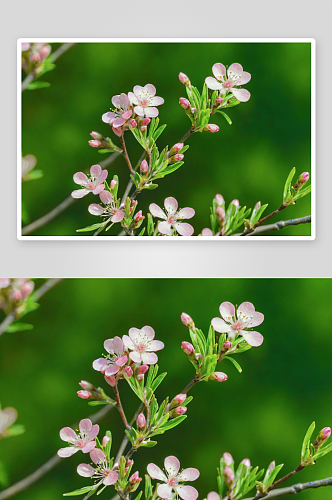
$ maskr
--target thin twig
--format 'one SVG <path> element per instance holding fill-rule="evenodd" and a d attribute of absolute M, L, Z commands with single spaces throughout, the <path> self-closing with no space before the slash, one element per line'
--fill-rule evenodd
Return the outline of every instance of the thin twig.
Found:
<path fill-rule="evenodd" d="M 20 492 L 25 490 L 51 470 L 63 460 L 56 454 L 34 472 L 22 480 L 18 482 L 6 489 L 0 492 L 0 500 L 4 500 L 13 496 Z M 93 423 L 100 421 L 115 405 L 107 405 L 95 414 L 88 417 Z M 76 428 L 77 423 L 72 426 Z"/>
<path fill-rule="evenodd" d="M 278 213 L 283 210 L 288 206 L 286 205 L 281 205 L 280 207 L 269 214 L 257 222 L 252 229 L 246 228 L 245 231 L 239 236 L 245 236 L 253 232 L 257 227 L 262 225 L 263 223 L 271 218 Z"/>
<path fill-rule="evenodd" d="M 47 224 L 61 213 L 67 208 L 74 203 L 77 199 L 72 198 L 72 196 L 69 196 L 55 208 L 45 215 L 28 225 L 22 228 L 22 235 L 24 236 L 33 232 L 41 227 L 45 226 Z M 120 153 L 113 153 L 110 157 L 103 161 L 98 164 L 103 168 L 111 164 Z"/>
<path fill-rule="evenodd" d="M 121 139 L 122 147 L 122 153 L 125 159 L 129 169 L 130 173 L 133 174 L 135 173 L 134 169 L 132 167 L 129 157 L 126 147 L 126 146 L 124 138 L 124 134 L 122 134 L 120 138 Z"/>
<path fill-rule="evenodd" d="M 38 289 L 36 291 L 34 295 L 35 300 L 37 301 L 46 293 L 58 283 L 64 279 L 62 278 L 50 278 Z M 17 319 L 16 317 L 15 310 L 12 311 L 12 312 L 7 315 L 0 325 L 0 336 L 4 333 L 5 333 L 9 326 Z"/>
<path fill-rule="evenodd" d="M 264 497 L 265 500 L 269 500 L 274 498 L 291 495 L 299 493 L 304 490 L 314 488 L 318 488 L 324 486 L 332 486 L 332 477 L 330 477 L 325 479 L 321 480 L 314 481 L 306 483 L 298 483 L 289 487 L 281 488 L 271 491 L 268 495 Z M 244 500 L 254 500 L 255 497 L 245 498 Z"/>
<path fill-rule="evenodd" d="M 297 225 L 305 223 L 311 223 L 311 215 L 300 218 L 287 220 L 288 221 L 280 221 L 278 222 L 273 224 L 265 225 L 258 227 L 253 232 L 248 234 L 248 236 L 254 236 L 265 232 L 279 230 L 285 227 L 293 225 Z"/>
<path fill-rule="evenodd" d="M 129 424 L 128 423 L 122 404 L 120 398 L 120 396 L 117 384 L 113 387 L 117 404 L 116 406 L 119 412 L 124 424 L 125 428 L 128 430 L 131 428 Z"/>
<path fill-rule="evenodd" d="M 305 468 L 305 465 L 300 464 L 298 467 L 284 476 L 276 481 L 272 483 L 266 491 L 269 493 L 270 491 L 275 489 L 280 484 L 284 482 L 294 475 L 299 472 Z M 267 498 L 269 496 L 265 493 L 261 493 L 259 490 L 254 498 L 254 500 L 259 500 L 263 498 Z"/>
<path fill-rule="evenodd" d="M 129 440 L 129 439 L 126 433 L 119 448 L 118 452 L 116 456 L 115 463 L 118 463 L 126 447 Z M 139 414 L 143 408 L 144 404 L 143 402 L 142 402 L 137 409 L 134 416 L 131 421 L 129 425 L 130 425 L 130 428 L 136 420 Z"/>

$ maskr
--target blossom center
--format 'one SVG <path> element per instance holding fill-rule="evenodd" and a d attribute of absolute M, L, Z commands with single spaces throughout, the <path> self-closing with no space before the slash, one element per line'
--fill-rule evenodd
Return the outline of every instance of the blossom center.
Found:
<path fill-rule="evenodd" d="M 237 331 L 238 331 L 242 329 L 243 325 L 242 323 L 238 321 L 238 322 L 232 324 L 232 328 Z"/>
<path fill-rule="evenodd" d="M 94 190 L 96 187 L 95 183 L 93 182 L 89 182 L 87 187 L 90 189 Z"/>
<path fill-rule="evenodd" d="M 176 220 L 175 215 L 170 215 L 167 220 L 168 223 L 173 224 Z"/>
<path fill-rule="evenodd" d="M 168 484 L 168 485 L 172 487 L 176 486 L 177 482 L 175 477 L 171 477 L 170 479 L 169 477 Z"/>
<path fill-rule="evenodd" d="M 231 89 L 233 86 L 233 81 L 229 79 L 227 80 L 223 83 L 223 86 L 228 89 Z"/>
<path fill-rule="evenodd" d="M 137 348 L 136 348 L 139 353 L 140 351 L 140 353 L 145 351 L 145 346 L 146 348 L 145 344 L 141 344 L 137 345 Z"/>

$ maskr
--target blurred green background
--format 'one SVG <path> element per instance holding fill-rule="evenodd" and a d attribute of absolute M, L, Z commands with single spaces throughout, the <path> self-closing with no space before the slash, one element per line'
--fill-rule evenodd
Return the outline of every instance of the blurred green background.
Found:
<path fill-rule="evenodd" d="M 195 208 L 196 214 L 192 221 L 196 234 L 209 225 L 210 203 L 217 192 L 221 193 L 228 203 L 238 197 L 242 206 L 253 207 L 258 200 L 269 205 L 268 210 L 272 211 L 281 205 L 283 186 L 291 168 L 296 167 L 298 174 L 311 168 L 310 151 L 310 82 L 311 64 L 309 43 L 79 43 L 62 56 L 56 63 L 58 68 L 41 78 L 51 83 L 51 88 L 23 92 L 23 119 L 22 154 L 35 154 L 38 161 L 36 168 L 44 170 L 44 178 L 23 184 L 24 207 L 28 216 L 24 223 L 35 220 L 55 207 L 77 187 L 71 178 L 75 172 L 84 170 L 106 158 L 88 145 L 89 134 L 93 129 L 119 142 L 108 125 L 101 122 L 101 115 L 109 110 L 111 97 L 122 92 L 128 93 L 137 84 L 153 83 L 165 102 L 159 109 L 160 124 L 167 123 L 167 128 L 159 140 L 159 149 L 178 142 L 190 126 L 190 122 L 179 104 L 179 97 L 186 96 L 185 88 L 177 81 L 180 70 L 190 77 L 192 83 L 201 90 L 205 77 L 212 75 L 212 66 L 216 61 L 228 65 L 238 61 L 253 77 L 245 87 L 251 92 L 251 100 L 231 109 L 227 112 L 234 123 L 230 126 L 219 113 L 211 120 L 220 126 L 219 134 L 198 133 L 188 139 L 189 149 L 185 154 L 185 164 L 175 173 L 160 180 L 158 190 L 144 192 L 139 198 L 139 206 L 145 215 L 151 202 L 161 205 L 167 196 L 175 196 L 181 207 L 188 206 Z M 33 234 L 38 235 L 76 235 L 76 229 L 98 222 L 98 218 L 87 213 L 87 206 L 98 199 L 91 195 L 79 200 L 56 219 Z M 310 195 L 288 209 L 274 221 L 304 216 L 311 214 Z M 119 156 L 109 168 L 109 180 L 115 172 L 120 178 L 120 195 L 128 182 L 128 168 L 123 158 Z M 275 236 L 310 235 L 310 224 L 285 228 L 281 231 L 271 233 Z M 127 134 L 127 146 L 133 165 L 141 155 L 140 147 L 131 134 Z M 116 225 L 109 234 L 118 234 L 120 225 Z M 53 44 L 54 51 L 59 44 Z"/>
<path fill-rule="evenodd" d="M 24 320 L 34 324 L 34 331 L 6 334 L 0 338 L 0 400 L 3 407 L 14 406 L 20 414 L 17 423 L 26 425 L 26 434 L 0 441 L 0 461 L 5 463 L 12 484 L 29 474 L 51 457 L 63 444 L 58 434 L 62 427 L 70 425 L 98 410 L 76 396 L 79 380 L 84 379 L 101 386 L 111 394 L 112 390 L 92 367 L 92 361 L 103 353 L 103 340 L 127 333 L 129 328 L 150 325 L 155 329 L 156 337 L 165 343 L 165 349 L 158 353 L 160 370 L 169 373 L 157 393 L 158 400 L 179 393 L 195 373 L 180 346 L 182 340 L 189 340 L 188 332 L 179 319 L 183 310 L 193 317 L 197 326 L 207 332 L 211 319 L 219 314 L 219 303 L 226 301 L 238 304 L 250 300 L 266 318 L 258 329 L 265 337 L 263 345 L 236 356 L 244 371 L 240 375 L 230 363 L 217 365 L 229 375 L 227 383 L 203 382 L 192 389 L 193 400 L 188 409 L 188 418 L 179 426 L 158 437 L 158 445 L 152 449 L 141 450 L 136 454 L 134 470 L 145 473 L 147 464 L 152 461 L 162 467 L 165 456 L 175 454 L 183 467 L 196 467 L 202 472 L 195 485 L 203 499 L 208 492 L 217 488 L 216 471 L 221 454 L 226 451 L 230 452 L 237 462 L 248 456 L 254 465 L 266 467 L 272 459 L 285 464 L 284 471 L 288 472 L 298 465 L 303 437 L 310 423 L 315 419 L 318 430 L 332 424 L 331 354 L 332 350 L 331 309 L 328 299 L 332 292 L 332 279 L 66 279 L 42 298 L 40 309 L 27 315 Z M 77 476 L 76 468 L 86 457 L 78 453 L 64 461 L 30 489 L 17 495 L 17 500 L 60 500 L 63 493 L 90 484 L 88 479 Z M 328 455 L 286 483 L 292 484 L 331 476 L 332 455 Z M 114 455 L 124 434 L 118 412 L 114 411 L 101 424 L 101 436 L 109 428 L 114 433 Z M 136 398 L 124 381 L 121 386 L 123 404 L 128 415 L 132 415 L 138 406 Z M 332 494 L 329 487 L 299 493 L 302 500 L 329 500 Z M 113 498 L 113 490 L 109 488 L 100 497 L 106 500 Z"/>

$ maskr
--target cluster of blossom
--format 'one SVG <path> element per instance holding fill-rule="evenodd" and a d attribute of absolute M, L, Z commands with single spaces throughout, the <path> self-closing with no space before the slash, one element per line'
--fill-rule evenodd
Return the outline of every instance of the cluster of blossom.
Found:
<path fill-rule="evenodd" d="M 6 407 L 2 411 L 0 407 L 0 440 L 8 435 L 10 426 L 16 421 L 18 414 L 16 409 L 11 407 Z"/>
<path fill-rule="evenodd" d="M 14 309 L 17 314 L 21 314 L 24 308 L 24 302 L 33 291 L 35 285 L 33 281 L 27 278 L 0 278 L 0 308 L 5 310 L 6 314 L 7 314 Z"/>
<path fill-rule="evenodd" d="M 44 60 L 48 57 L 51 52 L 52 48 L 50 44 L 44 43 L 29 43 L 25 42 L 21 44 L 22 54 L 22 67 L 28 74 L 33 69 L 35 69 L 41 66 Z"/>

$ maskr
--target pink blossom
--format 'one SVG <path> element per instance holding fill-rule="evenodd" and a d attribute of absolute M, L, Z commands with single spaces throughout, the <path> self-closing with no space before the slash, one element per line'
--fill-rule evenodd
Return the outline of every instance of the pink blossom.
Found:
<path fill-rule="evenodd" d="M 210 133 L 215 133 L 219 131 L 219 126 L 215 124 L 208 124 L 202 129 L 205 131 L 212 132 Z"/>
<path fill-rule="evenodd" d="M 142 220 L 144 220 L 145 216 L 142 215 L 142 210 L 139 211 L 135 214 L 134 219 L 135 223 L 137 223 Z"/>
<path fill-rule="evenodd" d="M 163 499 L 171 499 L 177 494 L 184 500 L 196 500 L 198 496 L 198 491 L 191 486 L 178 484 L 185 481 L 194 481 L 199 477 L 200 473 L 196 468 L 188 468 L 179 473 L 180 467 L 180 461 L 174 456 L 170 456 L 165 459 L 164 464 L 167 475 L 156 465 L 152 463 L 148 464 L 147 469 L 149 475 L 153 478 L 163 482 L 165 484 L 160 484 L 157 489 L 158 496 Z"/>
<path fill-rule="evenodd" d="M 100 216 L 111 217 L 110 220 L 114 223 L 122 221 L 125 215 L 124 210 L 118 209 L 116 203 L 112 194 L 108 191 L 104 190 L 99 194 L 100 200 L 107 206 L 103 207 L 97 204 L 90 204 L 88 208 L 89 213 L 93 215 Z"/>
<path fill-rule="evenodd" d="M 110 184 L 110 187 L 113 191 L 114 187 L 118 184 L 118 181 L 114 179 L 113 179 Z"/>
<path fill-rule="evenodd" d="M 90 399 L 92 396 L 91 392 L 90 392 L 86 390 L 81 390 L 77 392 L 77 395 L 82 399 Z"/>
<path fill-rule="evenodd" d="M 141 124 L 144 128 L 145 127 L 151 122 L 151 119 L 148 117 L 147 117 L 143 119 L 142 119 Z"/>
<path fill-rule="evenodd" d="M 140 165 L 140 169 L 143 174 L 144 172 L 144 174 L 148 172 L 149 166 L 148 168 L 148 164 L 146 160 L 143 160 Z"/>
<path fill-rule="evenodd" d="M 114 128 L 119 128 L 131 117 L 132 113 L 132 109 L 127 109 L 130 108 L 130 102 L 127 95 L 124 93 L 119 94 L 121 95 L 116 95 L 112 97 L 112 103 L 116 110 L 108 112 L 102 115 L 102 121 L 110 124 Z"/>
<path fill-rule="evenodd" d="M 234 483 L 235 475 L 233 469 L 232 469 L 227 465 L 226 465 L 223 471 L 224 478 L 227 485 L 232 485 L 233 481 Z"/>
<path fill-rule="evenodd" d="M 167 216 L 164 212 L 159 206 L 153 203 L 149 207 L 151 213 L 154 217 L 158 217 L 166 221 L 159 222 L 158 227 L 159 232 L 165 235 L 169 235 L 173 232 L 173 228 L 182 236 L 190 236 L 194 233 L 194 229 L 190 224 L 179 222 L 184 219 L 188 219 L 192 218 L 195 214 L 195 210 L 188 207 L 178 210 L 178 203 L 176 199 L 172 197 L 165 198 L 164 204 L 167 214 Z"/>
<path fill-rule="evenodd" d="M 215 63 L 212 68 L 212 71 L 215 77 L 207 77 L 205 80 L 207 87 L 213 90 L 219 90 L 223 96 L 226 92 L 230 92 L 241 102 L 247 102 L 250 98 L 250 92 L 245 89 L 240 89 L 234 88 L 240 85 L 244 85 L 250 81 L 251 75 L 247 72 L 243 71 L 243 67 L 237 63 L 233 63 L 228 69 L 226 78 L 226 69 L 224 65 L 220 63 Z"/>
<path fill-rule="evenodd" d="M 105 448 L 107 444 L 111 439 L 111 437 L 110 437 L 106 435 L 105 435 L 102 440 L 102 447 L 104 447 Z"/>
<path fill-rule="evenodd" d="M 234 460 L 231 454 L 227 452 L 225 452 L 222 457 L 222 461 L 226 463 L 225 464 L 229 466 L 234 463 Z"/>
<path fill-rule="evenodd" d="M 115 134 L 116 135 L 119 137 L 121 137 L 123 135 L 123 131 L 121 127 L 113 127 L 112 130 Z"/>
<path fill-rule="evenodd" d="M 220 333 L 227 333 L 228 339 L 233 339 L 237 335 L 242 335 L 247 343 L 251 346 L 260 346 L 263 341 L 263 337 L 259 332 L 253 331 L 248 331 L 248 329 L 259 325 L 264 321 L 264 316 L 262 313 L 255 311 L 255 308 L 251 302 L 244 302 L 238 307 L 236 316 L 234 305 L 229 302 L 223 302 L 220 306 L 220 313 L 223 319 L 218 318 L 214 318 L 211 323 L 214 330 Z"/>
<path fill-rule="evenodd" d="M 175 408 L 170 412 L 170 417 L 173 418 L 177 418 L 175 417 L 181 416 L 186 413 L 187 409 L 187 407 L 183 406 L 179 406 Z"/>
<path fill-rule="evenodd" d="M 211 492 L 209 492 L 207 496 L 207 500 L 221 500 L 220 496 L 219 495 L 219 494 L 213 491 Z"/>
<path fill-rule="evenodd" d="M 170 152 L 170 156 L 171 155 L 175 153 L 178 153 L 183 149 L 184 145 L 184 143 L 177 143 L 171 148 Z"/>
<path fill-rule="evenodd" d="M 227 351 L 231 348 L 232 344 L 230 341 L 227 341 L 223 343 L 222 348 L 223 351 Z"/>
<path fill-rule="evenodd" d="M 184 341 L 183 341 L 181 345 L 182 350 L 188 355 L 194 354 L 195 350 L 192 344 L 188 342 Z"/>
<path fill-rule="evenodd" d="M 106 376 L 104 377 L 106 381 L 111 387 L 115 387 L 117 384 L 117 380 L 115 376 L 113 375 L 108 376 L 104 375 Z"/>
<path fill-rule="evenodd" d="M 211 374 L 209 378 L 210 380 L 214 380 L 218 382 L 223 382 L 227 380 L 228 378 L 228 377 L 225 373 L 221 372 L 215 372 Z"/>
<path fill-rule="evenodd" d="M 78 172 L 74 174 L 73 178 L 75 183 L 82 186 L 83 189 L 73 191 L 71 194 L 73 198 L 81 198 L 85 196 L 91 192 L 94 194 L 99 194 L 105 187 L 104 182 L 107 177 L 108 173 L 107 169 L 103 170 L 99 165 L 93 165 L 90 169 L 90 177 L 88 177 L 82 172 Z"/>
<path fill-rule="evenodd" d="M 29 50 L 31 46 L 31 43 L 23 43 L 22 42 L 21 47 L 22 52 L 25 51 Z"/>
<path fill-rule="evenodd" d="M 57 453 L 62 458 L 68 457 L 74 454 L 80 450 L 84 453 L 89 453 L 96 445 L 95 438 L 99 431 L 99 424 L 92 425 L 91 419 L 84 419 L 80 421 L 79 426 L 80 433 L 78 434 L 72 429 L 70 427 L 66 427 L 60 430 L 60 438 L 64 441 L 69 443 L 69 447 L 59 449 Z"/>
<path fill-rule="evenodd" d="M 225 219 L 226 213 L 225 215 L 225 210 L 220 206 L 218 205 L 216 208 L 216 215 L 219 222 L 223 221 Z"/>
<path fill-rule="evenodd" d="M 174 397 L 172 401 L 171 402 L 171 406 L 180 405 L 187 399 L 187 394 L 183 394 L 181 393 Z"/>
<path fill-rule="evenodd" d="M 149 367 L 147 366 L 149 365 L 144 364 L 140 366 L 139 365 L 138 372 L 141 374 L 143 374 L 147 372 Z"/>
<path fill-rule="evenodd" d="M 8 407 L 1 410 L 0 408 L 0 438 L 5 435 L 8 428 L 16 421 L 18 414 L 16 409 L 12 407 Z"/>
<path fill-rule="evenodd" d="M 242 465 L 243 463 L 248 470 L 251 466 L 251 462 L 250 459 L 246 458 L 242 460 L 241 463 Z"/>
<path fill-rule="evenodd" d="M 90 452 L 90 457 L 93 462 L 99 466 L 95 470 L 90 464 L 81 464 L 77 467 L 77 471 L 80 476 L 87 477 L 92 477 L 101 482 L 106 486 L 115 484 L 117 482 L 119 474 L 112 468 L 111 468 L 103 451 L 99 449 L 95 449 Z"/>
<path fill-rule="evenodd" d="M 179 99 L 179 103 L 183 109 L 189 109 L 190 107 L 190 103 L 188 99 L 182 97 L 180 98 Z"/>
<path fill-rule="evenodd" d="M 229 203 L 232 204 L 237 208 L 241 207 L 240 206 L 240 203 L 238 199 L 234 199 Z"/>
<path fill-rule="evenodd" d="M 129 124 L 134 130 L 137 126 L 137 121 L 134 119 L 130 119 L 129 122 Z"/>
<path fill-rule="evenodd" d="M 331 436 L 331 429 L 330 427 L 327 427 L 323 428 L 321 432 L 322 432 L 323 436 L 322 434 L 322 439 L 323 441 L 327 439 Z"/>
<path fill-rule="evenodd" d="M 136 420 L 137 426 L 142 428 L 143 429 L 145 428 L 146 424 L 146 419 L 143 413 L 140 413 L 137 418 Z"/>
<path fill-rule="evenodd" d="M 126 366 L 124 369 L 125 374 L 130 378 L 133 374 L 133 371 L 131 367 L 130 366 Z"/>
<path fill-rule="evenodd" d="M 95 131 L 92 131 L 90 134 L 90 136 L 94 139 L 98 140 L 99 141 L 103 139 L 104 139 L 102 135 L 99 133 Z"/>
<path fill-rule="evenodd" d="M 184 156 L 183 154 L 176 154 L 171 157 L 171 163 L 175 163 L 183 160 Z"/>
<path fill-rule="evenodd" d="M 182 72 L 180 72 L 178 76 L 179 80 L 182 84 L 186 86 L 190 86 L 190 80 L 188 76 Z"/>
<path fill-rule="evenodd" d="M 157 351 L 164 348 L 164 343 L 160 341 L 154 340 L 155 333 L 153 329 L 149 326 L 144 326 L 142 329 L 132 328 L 129 331 L 129 336 L 125 335 L 123 337 L 123 341 L 125 346 L 133 352 L 129 352 L 129 358 L 136 363 L 143 363 L 149 365 L 157 363 L 158 359 L 157 355 L 152 351 Z"/>
<path fill-rule="evenodd" d="M 41 62 L 48 57 L 48 56 L 51 52 L 52 48 L 51 46 L 45 43 L 33 43 L 31 47 L 30 58 L 31 61 L 36 62 Z"/>
<path fill-rule="evenodd" d="M 92 140 L 88 141 L 88 144 L 92 147 L 100 147 L 102 145 L 100 141 L 96 140 Z"/>
<path fill-rule="evenodd" d="M 193 320 L 189 314 L 183 312 L 181 315 L 181 321 L 185 327 L 186 326 L 188 328 L 195 328 L 195 325 Z"/>
<path fill-rule="evenodd" d="M 139 477 L 139 473 L 137 470 L 129 479 L 130 485 L 133 486 L 138 483 L 142 481 L 142 478 Z"/>
<path fill-rule="evenodd" d="M 97 359 L 93 362 L 93 368 L 97 371 L 101 371 L 104 375 L 108 377 L 115 374 L 119 371 L 121 367 L 125 365 L 128 359 L 127 355 L 124 352 L 124 343 L 120 337 L 117 336 L 112 339 L 107 339 L 104 343 L 104 347 L 108 354 L 106 358 L 102 357 Z"/>
<path fill-rule="evenodd" d="M 220 194 L 216 194 L 216 195 L 214 199 L 215 202 L 219 205 L 220 205 L 220 206 L 225 204 L 225 201 L 222 195 Z"/>
<path fill-rule="evenodd" d="M 10 299 L 14 301 L 24 301 L 33 291 L 35 286 L 34 282 L 26 278 L 14 278 L 11 283 L 11 287 L 9 295 Z"/>
<path fill-rule="evenodd" d="M 129 91 L 128 96 L 130 100 L 134 105 L 134 110 L 137 115 L 142 116 L 151 117 L 149 118 L 157 117 L 159 113 L 158 109 L 154 106 L 158 106 L 164 103 L 164 98 L 155 96 L 156 90 L 152 84 L 148 84 L 143 87 L 139 85 L 136 85 L 133 90 L 133 93 Z"/>
<path fill-rule="evenodd" d="M 201 235 L 204 236 L 214 236 L 212 230 L 208 228 L 204 228 L 202 231 Z"/>

